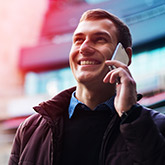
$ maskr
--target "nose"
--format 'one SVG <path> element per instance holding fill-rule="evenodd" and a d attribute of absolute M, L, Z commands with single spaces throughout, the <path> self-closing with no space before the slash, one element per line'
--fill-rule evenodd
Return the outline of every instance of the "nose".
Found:
<path fill-rule="evenodd" d="M 80 47 L 80 53 L 84 55 L 90 55 L 94 54 L 95 50 L 92 45 L 92 44 L 89 40 L 85 40 Z"/>

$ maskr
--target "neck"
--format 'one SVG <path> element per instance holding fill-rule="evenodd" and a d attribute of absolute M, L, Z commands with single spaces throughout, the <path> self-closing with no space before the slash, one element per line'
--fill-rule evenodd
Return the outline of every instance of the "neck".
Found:
<path fill-rule="evenodd" d="M 106 84 L 100 84 L 100 86 L 92 84 L 87 86 L 83 84 L 78 84 L 76 90 L 76 98 L 80 101 L 86 105 L 91 109 L 93 110 L 97 105 L 104 102 L 112 97 L 115 93 L 115 85 L 113 84 L 109 84 L 110 83 Z"/>

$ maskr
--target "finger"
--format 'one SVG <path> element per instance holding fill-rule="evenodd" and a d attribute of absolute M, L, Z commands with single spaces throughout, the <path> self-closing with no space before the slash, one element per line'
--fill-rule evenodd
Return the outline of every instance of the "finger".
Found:
<path fill-rule="evenodd" d="M 106 60 L 105 63 L 107 65 L 111 65 L 109 66 L 113 65 L 118 68 L 119 67 L 121 67 L 128 66 L 123 63 L 117 60 Z"/>
<path fill-rule="evenodd" d="M 121 70 L 118 69 L 114 70 L 111 74 L 111 76 L 109 80 L 111 83 L 118 83 L 119 85 L 120 82 L 121 77 L 122 79 L 123 73 L 120 73 L 123 71 L 120 69 Z"/>
<path fill-rule="evenodd" d="M 132 79 L 132 78 L 129 73 L 124 70 L 124 69 L 120 67 L 120 68 L 115 69 L 111 71 L 107 74 L 103 80 L 104 83 L 108 83 L 108 82 L 112 84 L 115 83 L 119 84 L 124 82 L 125 80 Z"/>
<path fill-rule="evenodd" d="M 108 83 L 108 82 L 112 84 L 115 83 L 120 83 L 120 79 L 119 74 L 120 74 L 118 70 L 116 69 L 114 70 L 113 70 L 107 73 L 107 74 L 103 80 L 104 83 Z"/>
<path fill-rule="evenodd" d="M 103 80 L 104 84 L 105 83 L 111 82 L 109 81 L 111 76 L 111 71 L 107 73 Z"/>
<path fill-rule="evenodd" d="M 131 77 L 132 77 L 131 73 L 128 68 L 128 66 L 121 62 L 116 60 L 106 60 L 105 63 L 107 66 L 112 66 L 110 67 L 114 69 L 113 65 L 114 66 L 117 68 L 121 67 L 122 68 L 128 72 Z"/>

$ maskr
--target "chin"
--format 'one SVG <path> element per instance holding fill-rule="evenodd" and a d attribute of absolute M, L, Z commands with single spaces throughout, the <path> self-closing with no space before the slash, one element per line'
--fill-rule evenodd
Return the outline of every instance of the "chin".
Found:
<path fill-rule="evenodd" d="M 99 69 L 96 73 L 95 71 L 89 72 L 85 72 L 83 71 L 75 73 L 77 72 L 75 72 L 74 76 L 78 83 L 85 83 L 90 82 L 88 83 L 93 82 L 103 82 L 103 80 L 105 76 L 107 73 L 104 69 L 104 71 L 99 71 Z"/>
<path fill-rule="evenodd" d="M 103 78 L 98 76 L 92 76 L 94 75 L 88 76 L 90 75 L 86 76 L 84 75 L 80 77 L 77 77 L 77 82 L 83 84 L 89 84 L 93 83 L 91 84 L 96 83 L 102 83 L 103 82 Z"/>

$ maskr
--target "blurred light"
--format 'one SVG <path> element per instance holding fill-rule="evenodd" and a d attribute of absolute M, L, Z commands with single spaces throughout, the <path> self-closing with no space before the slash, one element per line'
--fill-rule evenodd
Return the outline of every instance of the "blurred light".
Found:
<path fill-rule="evenodd" d="M 165 60 L 164 56 L 165 52 L 165 47 L 161 47 L 163 48 L 158 48 L 153 50 L 147 51 L 142 52 L 137 54 L 133 56 L 132 61 L 130 68 L 131 71 L 133 76 L 137 83 L 137 86 L 138 90 L 145 93 L 146 92 L 150 92 L 160 90 L 165 90 Z"/>
<path fill-rule="evenodd" d="M 55 35 L 53 39 L 52 40 L 53 43 L 58 44 L 69 42 L 73 41 L 72 40 L 72 37 L 73 33 L 68 33 L 60 35 Z"/>
<path fill-rule="evenodd" d="M 64 68 L 62 69 L 50 71 L 45 72 L 35 73 L 30 72 L 26 74 L 25 83 L 25 94 L 30 95 L 44 94 L 47 95 L 47 94 L 52 97 L 52 96 L 65 89 L 70 87 L 75 86 L 76 82 L 73 76 L 70 68 Z"/>
<path fill-rule="evenodd" d="M 91 4 L 102 3 L 100 2 L 110 1 L 108 0 L 84 0 L 88 3 Z"/>
<path fill-rule="evenodd" d="M 55 79 L 53 80 L 52 78 L 52 80 L 48 82 L 46 86 L 47 92 L 49 95 L 53 97 L 56 93 L 57 95 L 58 90 L 57 85 L 57 80 Z"/>

